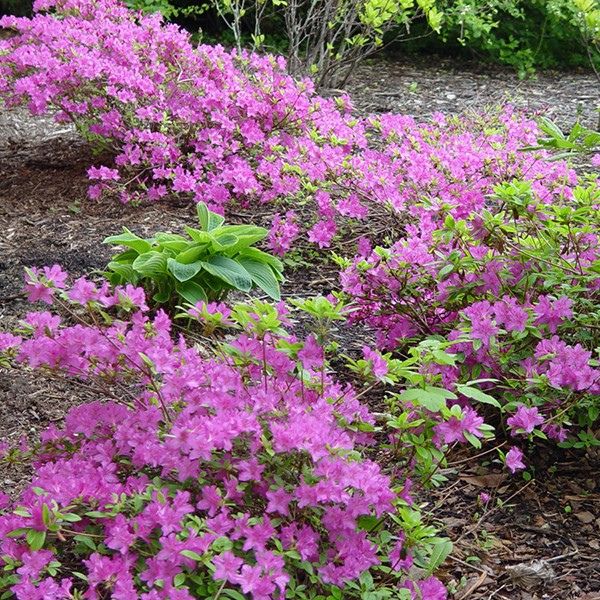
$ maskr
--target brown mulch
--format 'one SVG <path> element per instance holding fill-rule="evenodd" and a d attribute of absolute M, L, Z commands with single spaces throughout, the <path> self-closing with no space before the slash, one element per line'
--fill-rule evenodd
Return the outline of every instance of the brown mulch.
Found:
<path fill-rule="evenodd" d="M 574 69 L 567 71 L 551 71 L 538 74 L 532 78 L 522 80 L 510 69 L 493 65 L 434 55 L 430 56 L 415 56 L 407 60 L 399 56 L 390 55 L 376 58 L 361 64 L 347 88 L 360 111 L 378 112 L 400 112 L 422 118 L 438 112 L 455 114 L 471 110 L 482 111 L 495 105 L 507 103 L 533 113 L 542 113 L 554 120 L 563 128 L 569 128 L 578 120 L 587 128 L 597 128 L 600 122 L 598 110 L 600 106 L 600 79 L 591 71 Z"/>
<path fill-rule="evenodd" d="M 598 454 L 550 449 L 543 452 L 544 462 L 536 465 L 534 481 L 507 476 L 489 453 L 474 461 L 457 454 L 445 473 L 448 483 L 423 495 L 424 508 L 444 527 L 455 544 L 455 551 L 442 572 L 445 581 L 455 588 L 455 600 L 600 600 L 600 485 L 597 475 L 600 464 Z M 150 206 L 138 207 L 86 200 L 86 168 L 95 160 L 70 128 L 54 126 L 49 120 L 30 120 L 21 112 L 0 114 L 0 221 L 3 235 L 0 239 L 0 330 L 10 329 L 31 309 L 21 292 L 23 267 L 59 263 L 76 277 L 104 268 L 111 251 L 100 243 L 104 237 L 120 230 L 123 225 L 142 235 L 161 229 L 177 231 L 196 219 L 189 205 L 163 202 Z M 401 111 L 424 116 L 436 111 L 456 112 L 470 107 L 483 107 L 510 95 L 516 105 L 544 110 L 564 125 L 570 125 L 579 112 L 587 126 L 595 125 L 594 106 L 600 103 L 600 87 L 592 74 L 579 73 L 540 75 L 537 80 L 521 82 L 508 71 L 472 65 L 457 65 L 437 59 L 407 64 L 385 60 L 363 66 L 351 84 L 354 98 L 363 110 Z M 51 423 L 58 426 L 70 406 L 95 398 L 94 394 L 63 381 L 48 381 L 31 372 L 0 372 L 0 440 L 14 445 L 23 437 L 31 441 Z M 285 296 L 331 291 L 336 286 L 336 269 L 311 269 L 302 264 L 288 272 Z M 31 475 L 21 466 L 0 465 L 0 490 L 16 495 Z M 366 338 L 340 329 L 334 333 L 346 352 L 359 349 Z M 486 509 L 477 503 L 477 498 L 483 490 L 493 497 Z M 262 224 L 268 225 L 269 213 L 259 215 Z M 246 220 L 246 213 L 233 218 Z"/>

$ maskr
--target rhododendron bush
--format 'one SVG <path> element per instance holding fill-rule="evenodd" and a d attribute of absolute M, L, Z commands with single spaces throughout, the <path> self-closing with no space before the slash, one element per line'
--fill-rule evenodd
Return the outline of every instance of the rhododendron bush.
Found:
<path fill-rule="evenodd" d="M 573 419 L 584 428 L 592 426 L 600 414 L 600 370 L 598 366 L 598 330 L 600 282 L 600 187 L 593 175 L 576 187 L 564 187 L 559 194 L 541 195 L 531 182 L 519 181 L 498 185 L 479 212 L 468 212 L 457 220 L 447 211 L 436 220 L 416 219 L 407 228 L 409 235 L 388 248 L 363 246 L 361 256 L 342 261 L 341 285 L 356 305 L 351 320 L 367 322 L 378 331 L 380 345 L 397 350 L 434 336 L 446 342 L 447 351 L 455 355 L 456 362 L 438 369 L 445 385 L 451 389 L 468 380 L 480 379 L 495 398 L 484 399 L 510 415 L 506 423 L 511 434 L 517 438 L 534 434 L 564 442 Z M 584 430 L 575 446 L 584 446 L 588 437 Z"/>
<path fill-rule="evenodd" d="M 101 286 L 82 278 L 68 284 L 66 273 L 57 265 L 27 273 L 27 290 L 31 299 L 57 305 L 56 310 L 31 312 L 24 319 L 20 335 L 0 334 L 0 346 L 6 361 L 95 386 L 99 400 L 70 409 L 63 429 L 51 428 L 43 434 L 38 448 L 9 450 L 8 460 L 29 455 L 35 459 L 35 474 L 30 487 L 0 517 L 1 559 L 5 567 L 0 586 L 11 590 L 17 598 L 243 598 L 341 598 L 339 588 L 348 586 L 342 597 L 357 597 L 371 589 L 374 598 L 446 597 L 443 586 L 431 574 L 449 550 L 448 543 L 435 537 L 435 530 L 420 524 L 418 511 L 411 507 L 409 462 L 394 462 L 388 473 L 367 457 L 376 421 L 351 386 L 338 383 L 329 372 L 322 348 L 312 336 L 303 341 L 286 334 L 287 310 L 261 302 L 229 308 L 219 304 L 198 304 L 187 315 L 204 322 L 204 315 L 218 316 L 219 326 L 241 326 L 245 332 L 230 337 L 211 354 L 174 333 L 170 319 L 162 310 L 150 316 L 142 288 Z M 421 565 L 421 579 L 407 576 L 414 561 Z M 375 568 L 368 580 L 360 576 Z M 293 595 L 300 585 L 308 591 Z"/>
<path fill-rule="evenodd" d="M 227 51 L 218 46 L 192 46 L 186 33 L 171 25 L 164 25 L 158 16 L 143 16 L 112 0 L 37 0 L 33 19 L 2 18 L 0 25 L 13 27 L 19 35 L 0 42 L 0 95 L 9 106 L 24 104 L 35 114 L 54 111 L 59 121 L 72 121 L 91 143 L 108 153 L 106 163 L 89 168 L 91 198 L 113 193 L 125 201 L 136 199 L 154 200 L 173 194 L 208 203 L 215 209 L 231 202 L 268 203 L 293 211 L 275 219 L 271 237 L 272 246 L 281 253 L 289 250 L 297 235 L 303 233 L 293 209 L 305 207 L 308 217 L 302 220 L 310 241 L 327 248 L 343 222 L 367 218 L 376 204 L 400 214 L 416 200 L 428 199 L 432 212 L 441 204 L 450 204 L 460 215 L 480 208 L 495 184 L 522 176 L 534 183 L 537 194 L 553 196 L 573 177 L 563 163 L 544 161 L 544 152 L 524 153 L 518 149 L 536 142 L 536 123 L 508 109 L 492 116 L 471 116 L 458 119 L 439 116 L 431 123 L 418 123 L 410 117 L 397 115 L 355 117 L 348 97 L 328 99 L 316 95 L 309 80 L 298 82 L 286 75 L 280 58 Z"/>

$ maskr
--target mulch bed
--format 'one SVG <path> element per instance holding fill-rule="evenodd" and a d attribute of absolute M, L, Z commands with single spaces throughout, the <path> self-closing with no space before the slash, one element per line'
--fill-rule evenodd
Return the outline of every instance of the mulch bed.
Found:
<path fill-rule="evenodd" d="M 600 485 L 597 475 L 600 464 L 600 453 L 563 451 L 550 447 L 541 452 L 533 481 L 507 476 L 488 454 L 469 460 L 459 453 L 444 473 L 449 483 L 424 495 L 420 500 L 454 541 L 456 549 L 442 573 L 445 581 L 456 588 L 455 600 L 536 600 L 600 600 Z M 0 241 L 0 330 L 10 329 L 31 309 L 21 292 L 23 267 L 59 263 L 76 277 L 105 267 L 111 250 L 101 244 L 103 238 L 120 230 L 123 224 L 143 235 L 160 229 L 177 231 L 196 219 L 189 205 L 163 202 L 144 208 L 86 200 L 86 169 L 94 160 L 70 128 L 58 128 L 47 119 L 33 120 L 18 111 L 0 114 L 0 221 L 3 225 Z M 592 74 L 580 73 L 540 75 L 537 80 L 520 82 L 511 72 L 462 63 L 459 69 L 454 61 L 420 59 L 409 64 L 385 59 L 362 67 L 350 85 L 353 96 L 362 110 L 407 112 L 422 117 L 438 110 L 449 112 L 484 107 L 510 96 L 516 105 L 544 111 L 568 127 L 580 113 L 586 126 L 595 126 L 600 87 Z M 23 437 L 32 440 L 50 424 L 59 425 L 66 411 L 75 404 L 95 398 L 93 393 L 61 380 L 48 381 L 31 372 L 0 372 L 0 440 L 15 444 Z M 300 267 L 288 273 L 285 296 L 329 292 L 336 285 L 336 270 Z M 0 489 L 15 496 L 31 475 L 24 466 L 0 465 Z M 368 334 L 339 330 L 336 334 L 347 352 L 359 349 Z M 486 509 L 476 501 L 482 490 L 493 497 Z M 269 213 L 259 215 L 262 224 L 268 225 Z"/>

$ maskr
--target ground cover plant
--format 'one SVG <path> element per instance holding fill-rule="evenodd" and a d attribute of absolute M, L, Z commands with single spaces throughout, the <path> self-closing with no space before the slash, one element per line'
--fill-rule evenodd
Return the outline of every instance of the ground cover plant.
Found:
<path fill-rule="evenodd" d="M 71 120 L 100 154 L 91 170 L 90 198 L 138 203 L 174 197 L 196 203 L 201 229 L 187 228 L 191 240 L 170 231 L 145 239 L 129 231 L 106 240 L 126 248 L 108 266 L 108 278 L 70 280 L 59 265 L 27 270 L 26 289 L 29 299 L 52 307 L 27 314 L 19 328 L 0 335 L 3 365 L 69 380 L 92 389 L 99 401 L 72 409 L 62 429 L 52 428 L 32 447 L 3 448 L 4 460 L 33 462 L 32 484 L 17 498 L 2 497 L 2 591 L 7 598 L 347 598 L 446 598 L 446 589 L 434 574 L 453 547 L 421 514 L 415 498 L 425 486 L 443 485 L 446 457 L 458 444 L 479 448 L 497 433 L 503 438 L 493 459 L 513 474 L 525 470 L 536 441 L 547 438 L 572 447 L 592 447 L 598 415 L 599 188 L 597 174 L 579 175 L 550 151 L 586 152 L 598 167 L 597 137 L 579 128 L 569 137 L 508 107 L 484 114 L 434 118 L 424 124 L 402 115 L 355 116 L 348 98 L 326 99 L 316 95 L 310 82 L 291 80 L 278 59 L 206 46 L 194 48 L 183 31 L 109 1 L 39 2 L 33 19 L 3 18 L 19 35 L 0 42 L 0 93 L 9 106 L 25 103 L 34 114 L 57 110 L 57 120 Z M 217 213 L 239 208 L 272 210 L 271 251 L 285 256 L 304 240 L 322 249 L 335 246 L 342 293 L 274 305 L 259 299 L 228 305 L 220 301 L 230 288 L 249 292 L 252 283 L 275 299 L 282 263 L 265 251 L 250 247 L 268 234 L 254 225 L 226 225 Z M 367 324 L 377 335 L 377 350 L 365 343 L 359 353 L 347 357 L 330 335 L 332 323 Z M 242 282 L 238 266 L 216 271 L 208 251 L 247 270 Z M 194 281 L 206 294 L 189 295 L 175 282 Z M 259 260 L 265 268 L 252 274 L 243 259 Z M 304 329 L 297 333 L 290 312 L 303 315 Z"/>
<path fill-rule="evenodd" d="M 286 310 L 261 302 L 233 307 L 200 304 L 188 313 L 202 321 L 202 313 L 220 316 L 221 326 L 240 326 L 244 331 L 219 347 L 214 357 L 171 335 L 172 322 L 162 310 L 150 316 L 143 290 L 131 286 L 111 288 L 80 279 L 68 285 L 66 273 L 57 266 L 28 274 L 27 287 L 30 299 L 58 305 L 56 311 L 29 312 L 20 335 L 3 334 L 0 339 L 6 360 L 94 384 L 104 400 L 72 409 L 62 430 L 48 430 L 35 450 L 36 477 L 15 508 L 0 518 L 4 572 L 0 585 L 18 598 L 51 597 L 175 598 L 243 597 L 239 590 L 253 598 L 333 598 L 354 597 L 390 598 L 445 597 L 444 587 L 431 575 L 452 547 L 420 522 L 419 510 L 411 507 L 409 464 L 400 472 L 395 462 L 389 474 L 365 455 L 374 441 L 375 419 L 350 385 L 339 384 L 329 372 L 322 347 L 310 335 L 304 342 L 285 333 Z M 339 310 L 329 299 L 307 307 L 318 314 Z M 396 454 L 414 449 L 393 435 Z M 421 566 L 422 578 L 407 577 L 414 560 Z M 9 453 L 9 461 L 28 451 L 22 448 Z M 480 436 L 481 419 L 472 425 L 472 434 Z M 449 411 L 435 427 L 461 412 Z"/>

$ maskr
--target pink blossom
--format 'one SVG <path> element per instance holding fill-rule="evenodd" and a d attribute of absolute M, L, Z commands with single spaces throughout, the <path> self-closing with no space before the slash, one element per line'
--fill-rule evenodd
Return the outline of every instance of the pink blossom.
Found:
<path fill-rule="evenodd" d="M 323 364 L 324 355 L 323 348 L 318 344 L 314 335 L 310 335 L 306 340 L 302 349 L 298 353 L 298 357 L 301 361 L 304 368 L 307 369 L 320 369 Z"/>
<path fill-rule="evenodd" d="M 531 433 L 536 426 L 542 424 L 544 421 L 544 417 L 540 415 L 537 407 L 527 408 L 524 404 L 519 404 L 516 413 L 507 419 L 507 423 L 512 430 L 513 435 L 520 433 L 522 431 L 526 433 Z"/>
<path fill-rule="evenodd" d="M 473 409 L 467 406 L 464 410 L 460 419 L 452 415 L 446 422 L 445 420 L 434 427 L 436 433 L 436 437 L 441 439 L 444 444 L 450 444 L 455 442 L 464 443 L 467 441 L 464 434 L 468 433 L 476 437 L 484 437 L 480 427 L 484 421 Z"/>
<path fill-rule="evenodd" d="M 513 473 L 519 470 L 522 470 L 526 468 L 526 466 L 523 462 L 523 454 L 521 450 L 517 447 L 512 447 L 507 453 L 505 457 L 505 463 L 509 470 Z"/>
<path fill-rule="evenodd" d="M 381 355 L 381 354 L 370 349 L 368 346 L 364 346 L 362 350 L 365 360 L 370 361 L 372 373 L 376 378 L 380 379 L 386 376 L 388 372 L 388 366 L 386 361 Z"/>

